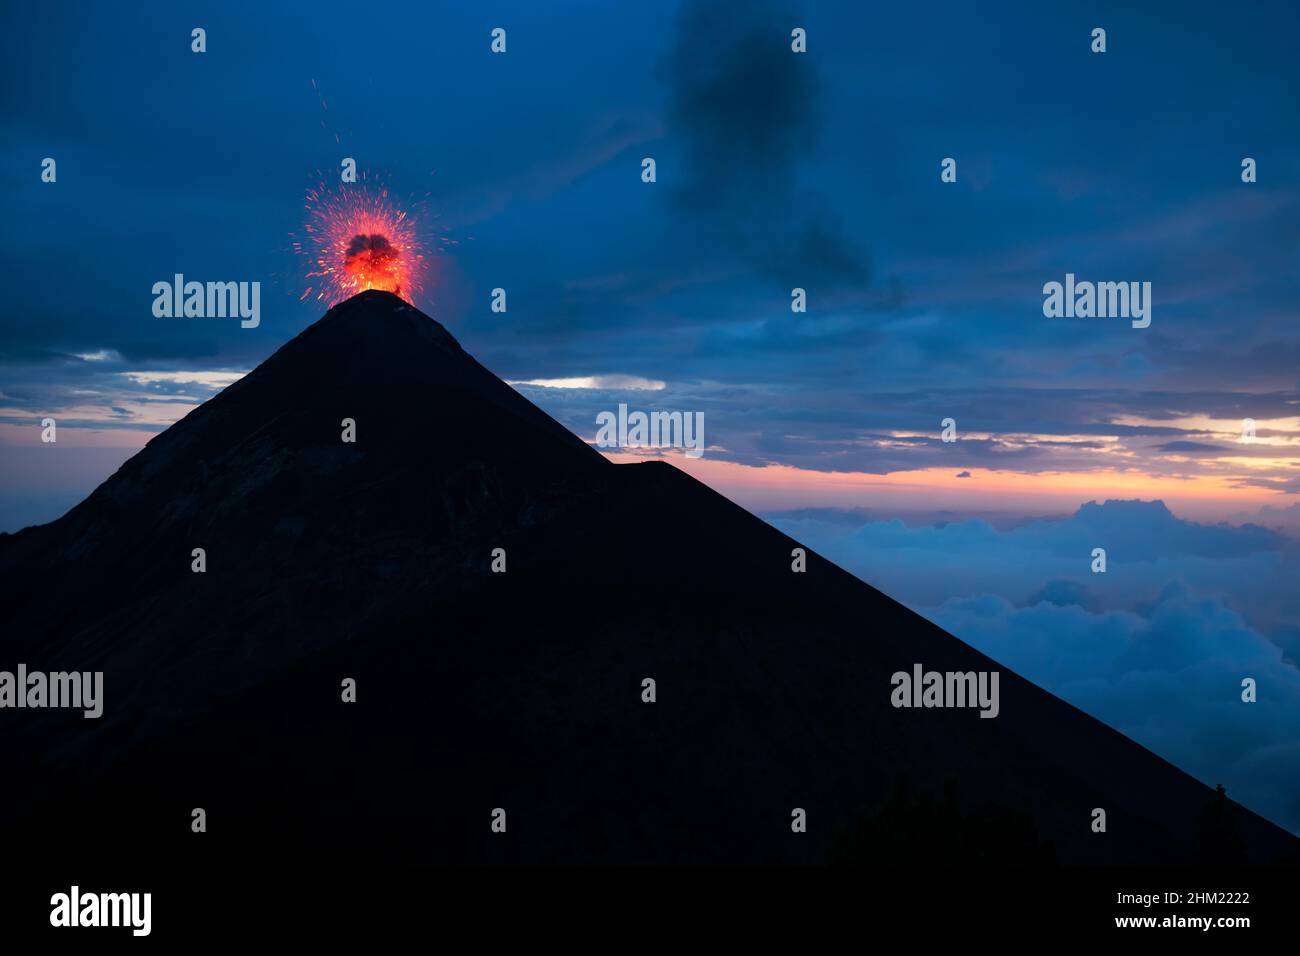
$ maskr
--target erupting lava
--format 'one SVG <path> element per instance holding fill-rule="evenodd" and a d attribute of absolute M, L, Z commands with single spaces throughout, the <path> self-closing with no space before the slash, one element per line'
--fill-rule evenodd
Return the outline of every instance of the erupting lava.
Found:
<path fill-rule="evenodd" d="M 392 292 L 411 302 L 423 289 L 427 263 L 414 217 L 396 207 L 385 188 L 372 193 L 368 184 L 342 185 L 333 189 L 323 183 L 307 192 L 305 240 L 293 243 L 296 252 L 309 258 L 308 285 L 300 298 L 311 296 L 332 305 L 361 291 L 376 289 Z"/>

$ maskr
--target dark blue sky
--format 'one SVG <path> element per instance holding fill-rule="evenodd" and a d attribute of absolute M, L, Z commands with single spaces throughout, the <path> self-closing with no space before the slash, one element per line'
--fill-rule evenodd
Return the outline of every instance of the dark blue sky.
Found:
<path fill-rule="evenodd" d="M 59 3 L 12 10 L 4 31 L 5 249 L 12 280 L 2 320 L 5 421 L 55 405 L 59 388 L 89 386 L 80 356 L 110 349 L 123 359 L 91 370 L 250 368 L 321 313 L 315 302 L 298 303 L 303 265 L 287 251 L 316 169 L 332 175 L 346 154 L 402 196 L 427 196 L 435 232 L 461 241 L 442 259 L 438 284 L 418 301 L 496 373 L 512 380 L 626 374 L 668 383 L 657 401 L 709 412 L 712 439 L 735 461 L 875 473 L 933 466 L 934 449 L 878 442 L 881 434 L 936 431 L 939 417 L 956 416 L 966 434 L 1123 435 L 1153 474 L 1172 472 L 1154 443 L 1206 437 L 1116 421 L 1196 414 L 1222 419 L 1294 417 L 1300 350 L 1294 312 L 1300 227 L 1295 9 L 1292 5 L 979 4 L 951 11 L 923 6 L 662 4 L 133 5 L 130 10 Z M 1040 286 L 1069 272 L 1096 279 L 1152 281 L 1154 324 L 1141 333 L 1118 321 L 1045 321 Z M 178 271 L 192 278 L 261 280 L 262 327 L 154 318 L 149 288 Z M 966 443 L 964 465 L 1088 468 L 1087 454 L 991 441 Z M 572 393 L 540 398 L 584 435 L 611 397 Z M 808 29 L 809 54 L 789 53 L 790 26 Z M 810 313 L 790 314 L 789 289 L 808 288 Z M 489 289 L 508 288 L 510 313 L 489 312 Z M 1241 157 L 1258 159 L 1260 183 L 1240 183 Z M 659 183 L 640 183 L 640 159 L 657 157 Z M 39 182 L 42 157 L 58 158 L 58 184 Z M 508 54 L 490 54 L 489 31 L 508 29 Z M 942 157 L 958 158 L 958 183 L 939 182 Z M 209 52 L 191 54 L 189 30 L 206 27 Z M 1088 32 L 1106 27 L 1109 52 L 1091 54 Z M 1277 470 L 1242 479 L 1296 488 Z"/>
<path fill-rule="evenodd" d="M 774 520 L 985 650 L 1299 832 L 1300 690 L 1300 598 L 1293 597 L 1300 518 L 1300 64 L 1294 49 L 1300 16 L 1294 3 L 620 3 L 50 3 L 6 6 L 0 31 L 4 294 L 0 324 L 0 531 L 57 517 L 157 432 L 321 316 L 290 240 L 302 228 L 304 191 L 350 156 L 399 196 L 421 199 L 438 267 L 418 303 L 492 371 L 512 382 L 580 380 L 518 387 L 585 438 L 617 403 L 705 412 L 706 458 L 679 463 L 755 510 L 814 509 Z M 1065 276 L 1153 284 L 1152 324 L 1044 318 L 1041 287 Z M 151 286 L 180 272 L 192 279 L 262 282 L 262 323 L 153 317 Z M 1090 576 L 1078 553 L 1139 526 L 1171 544 L 1168 553 L 1114 553 L 1109 576 Z M 1216 530 L 1188 519 L 1262 521 L 1293 536 Z M 1245 670 L 1262 680 L 1259 710 L 1243 710 L 1235 691 Z M 1010 522 L 917 523 L 936 509 Z M 1075 509 L 1091 498 L 1147 498 L 1142 504 Z M 58 446 L 41 445 L 39 421 L 59 420 Z M 807 288 L 809 312 L 790 313 L 791 287 Z M 1258 443 L 1237 442 L 1243 417 L 1258 421 Z M 509 312 L 489 311 L 492 288 L 508 289 Z M 508 30 L 508 53 L 490 53 L 490 30 Z M 808 54 L 790 53 L 793 27 L 807 29 Z M 958 443 L 939 441 L 942 418 L 957 419 Z M 940 182 L 941 159 L 958 159 L 957 183 Z M 642 157 L 657 159 L 658 182 L 640 182 Z M 208 52 L 191 53 L 190 30 L 206 28 Z M 58 182 L 41 183 L 42 158 L 58 160 Z M 1107 29 L 1107 53 L 1090 52 L 1092 28 Z M 1240 181 L 1245 156 L 1258 160 L 1258 183 Z"/>

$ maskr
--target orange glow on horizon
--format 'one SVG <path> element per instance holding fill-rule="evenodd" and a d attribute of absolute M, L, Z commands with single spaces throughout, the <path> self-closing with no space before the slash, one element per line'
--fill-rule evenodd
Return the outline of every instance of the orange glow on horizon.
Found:
<path fill-rule="evenodd" d="M 824 472 L 784 465 L 753 466 L 707 457 L 692 460 L 680 454 L 664 454 L 665 460 L 752 511 L 823 507 L 870 508 L 891 507 L 910 510 L 1001 511 L 1025 513 L 1073 511 L 1088 500 L 1125 499 L 1163 500 L 1177 514 L 1213 518 L 1269 504 L 1284 506 L 1300 501 L 1300 495 L 1285 494 L 1239 484 L 1244 476 L 1200 476 L 1174 478 L 1133 471 L 1108 470 L 1030 473 L 969 468 L 970 478 L 956 478 L 957 468 L 933 468 L 877 474 L 854 472 Z M 625 452 L 605 453 L 607 458 L 619 463 L 651 460 L 656 457 Z"/>

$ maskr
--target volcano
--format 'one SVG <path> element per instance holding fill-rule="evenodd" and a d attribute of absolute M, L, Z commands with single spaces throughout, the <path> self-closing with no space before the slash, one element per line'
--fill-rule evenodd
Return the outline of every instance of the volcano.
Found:
<path fill-rule="evenodd" d="M 0 669 L 103 672 L 102 716 L 39 708 L 0 711 L 0 824 L 9 851 L 155 863 L 357 858 L 388 863 L 1099 863 L 1267 862 L 1296 859 L 1298 841 L 1109 728 L 1024 680 L 814 553 L 795 574 L 792 540 L 667 463 L 612 464 L 476 362 L 443 327 L 391 293 L 369 291 L 339 304 L 250 373 L 158 436 L 62 519 L 0 538 Z M 891 674 L 999 671 L 998 711 L 893 706 Z M 205 810 L 207 833 L 192 832 L 193 809 Z M 1095 809 L 1105 810 L 1106 832 L 1094 832 Z"/>

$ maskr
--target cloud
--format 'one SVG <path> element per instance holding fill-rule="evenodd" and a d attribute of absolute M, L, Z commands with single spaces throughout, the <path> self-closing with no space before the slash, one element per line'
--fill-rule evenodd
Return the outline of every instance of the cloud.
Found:
<path fill-rule="evenodd" d="M 1228 520 L 1234 523 L 1255 523 L 1286 534 L 1294 538 L 1300 539 L 1300 503 L 1282 507 L 1267 505 L 1253 511 L 1245 511 L 1229 516 Z"/>
<path fill-rule="evenodd" d="M 1300 834 L 1300 749 L 1293 732 L 1300 724 L 1300 671 L 1283 660 L 1280 648 L 1247 625 L 1240 615 L 1215 598 L 1197 598 L 1181 585 L 1170 585 L 1141 613 L 1127 611 L 1092 612 L 1073 604 L 1044 602 L 1020 608 L 997 596 L 957 599 L 925 612 L 933 621 L 1003 664 L 1138 741 L 1211 786 L 1222 782 L 1236 800 Z M 1241 681 L 1248 676 L 1258 682 L 1258 703 L 1243 703 Z"/>
<path fill-rule="evenodd" d="M 1032 519 L 1001 530 L 982 518 L 909 525 L 898 518 L 846 524 L 841 516 L 823 523 L 810 508 L 797 517 L 769 514 L 769 521 L 910 606 L 933 607 L 950 598 L 997 594 L 1018 605 L 1036 601 L 1043 588 L 1054 582 L 1069 582 L 1095 606 L 1108 609 L 1131 608 L 1154 598 L 1169 581 L 1178 580 L 1199 591 L 1237 601 L 1256 625 L 1266 630 L 1280 623 L 1300 623 L 1300 598 L 1286 582 L 1300 564 L 1300 542 L 1260 525 L 1205 524 L 1178 518 L 1161 501 L 1123 501 L 1088 502 L 1066 517 Z M 1107 572 L 1092 573 L 1092 551 L 1099 546 L 1107 551 Z"/>
<path fill-rule="evenodd" d="M 595 389 L 645 391 L 662 391 L 666 386 L 663 381 L 652 380 L 636 376 L 618 375 L 599 375 L 549 379 L 536 379 L 507 382 L 514 387 L 521 385 L 557 389 L 577 389 L 590 390 Z"/>
<path fill-rule="evenodd" d="M 1191 489 L 1186 479 L 1203 480 L 1216 496 L 1264 499 L 1268 493 L 1300 493 L 1300 392 L 1251 394 L 994 386 L 937 388 L 893 387 L 889 350 L 899 345 L 892 335 L 878 344 L 837 334 L 826 340 L 814 338 L 800 323 L 774 319 L 753 323 L 751 333 L 706 337 L 711 360 L 708 381 L 689 375 L 690 362 L 671 362 L 668 340 L 609 337 L 596 349 L 601 361 L 665 384 L 665 392 L 677 406 L 705 410 L 729 460 L 748 465 L 781 464 L 812 471 L 882 475 L 942 468 L 949 473 L 992 471 L 1022 475 L 1092 475 L 1100 488 L 1116 470 L 1145 477 L 1149 489 L 1164 481 L 1171 496 Z M 588 396 L 572 391 L 537 395 L 533 400 L 572 428 L 596 414 Z M 866 353 L 884 365 L 870 389 L 838 380 L 841 360 Z M 780 376 L 767 373 L 751 383 L 736 379 L 754 372 L 773 349 L 783 355 Z M 958 442 L 943 443 L 938 432 L 944 416 L 957 420 Z M 1257 420 L 1257 442 L 1238 441 L 1243 416 Z M 512 380 L 530 381 L 553 375 L 516 374 Z M 676 337 L 697 345 L 701 337 L 679 331 Z"/>
<path fill-rule="evenodd" d="M 859 292 L 868 279 L 866 256 L 851 242 L 842 219 L 824 193 L 800 188 L 799 173 L 817 146 L 825 105 L 815 57 L 794 54 L 789 47 L 793 15 L 769 3 L 729 5 L 689 0 L 678 10 L 674 46 L 659 64 L 658 73 L 667 84 L 666 133 L 685 152 L 676 163 L 660 163 L 659 174 L 679 212 L 692 218 L 715 238 L 719 237 L 765 274 L 791 286 L 856 287 Z"/>
<path fill-rule="evenodd" d="M 1026 521 L 1001 530 L 981 519 L 908 525 L 900 519 L 871 520 L 836 510 L 822 517 L 814 509 L 767 518 L 776 526 L 1024 676 L 1106 722 L 1210 784 L 1223 783 L 1237 800 L 1300 833 L 1300 752 L 1291 729 L 1300 724 L 1300 598 L 1293 585 L 1300 573 L 1300 543 L 1259 524 L 1203 524 L 1178 518 L 1160 501 L 1113 501 L 1086 503 L 1070 516 Z M 1253 677 L 1260 686 L 1259 704 L 1239 700 L 1243 677 Z M 1107 572 L 1091 572 L 1091 552 L 1096 546 L 1107 549 Z"/>
<path fill-rule="evenodd" d="M 170 383 L 175 384 L 198 384 L 214 389 L 221 389 L 237 381 L 248 373 L 244 371 L 194 371 L 130 371 L 121 373 L 127 378 L 140 384 Z"/>
<path fill-rule="evenodd" d="M 1155 450 L 1167 452 L 1175 452 L 1192 453 L 1197 452 L 1220 453 L 1228 450 L 1224 446 L 1194 441 L 1172 441 L 1151 446 Z"/>
<path fill-rule="evenodd" d="M 0 410 L 0 424 L 29 425 L 49 415 L 55 418 L 61 427 L 137 428 L 157 432 L 174 423 L 202 402 L 247 373 L 240 370 L 121 370 L 122 359 L 118 356 L 90 363 L 71 357 L 36 368 L 11 368 Z"/>

